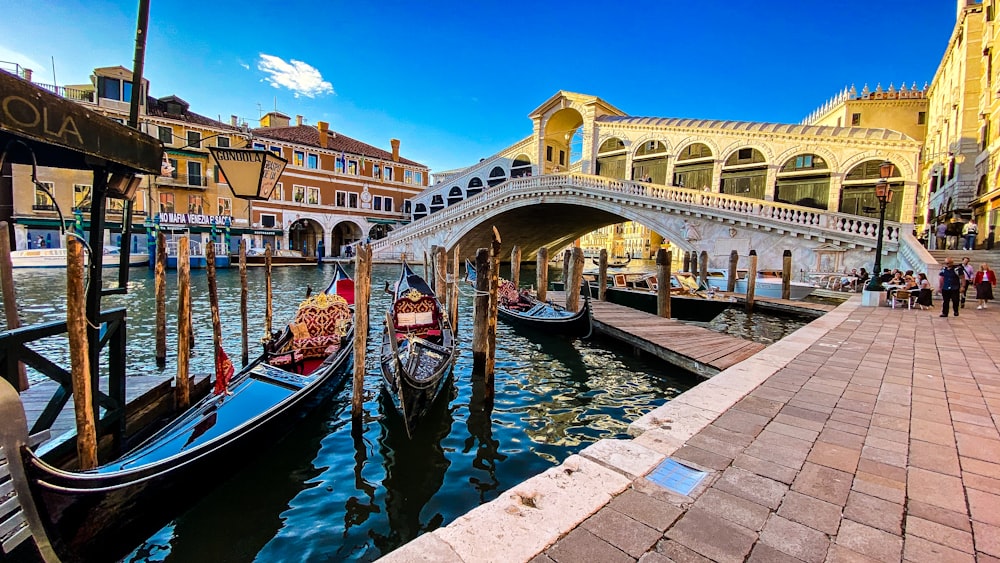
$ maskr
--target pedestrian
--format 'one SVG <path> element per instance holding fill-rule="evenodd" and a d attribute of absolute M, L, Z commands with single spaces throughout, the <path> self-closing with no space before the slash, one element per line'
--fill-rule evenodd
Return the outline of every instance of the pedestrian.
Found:
<path fill-rule="evenodd" d="M 946 232 L 947 244 L 947 250 L 956 250 L 958 247 L 958 240 L 963 230 L 962 224 L 952 219 L 948 224 Z"/>
<path fill-rule="evenodd" d="M 932 290 L 931 285 L 925 273 L 918 273 L 918 289 L 919 289 L 916 303 L 922 310 L 929 309 L 932 305 Z"/>
<path fill-rule="evenodd" d="M 978 232 L 978 226 L 971 217 L 963 228 L 962 233 L 964 241 L 963 250 L 974 250 L 975 243 Z"/>
<path fill-rule="evenodd" d="M 947 249 L 946 245 L 947 225 L 945 222 L 942 222 L 937 225 L 935 240 L 936 238 L 936 249 L 943 250 Z"/>
<path fill-rule="evenodd" d="M 947 257 L 944 265 L 939 274 L 939 279 L 938 290 L 943 299 L 943 305 L 941 317 L 948 317 L 949 304 L 953 310 L 954 316 L 959 316 L 959 298 L 962 285 L 962 280 L 964 276 L 964 269 L 959 265 L 955 265 L 953 258 Z"/>
<path fill-rule="evenodd" d="M 964 273 L 964 277 L 962 281 L 961 296 L 961 307 L 964 308 L 969 286 L 971 285 L 975 275 L 975 271 L 970 262 L 970 258 L 966 256 L 962 258 L 961 267 Z"/>
<path fill-rule="evenodd" d="M 980 269 L 975 273 L 974 282 L 976 289 L 976 298 L 980 303 L 977 309 L 987 309 L 987 305 L 988 301 L 993 299 L 993 289 L 997 282 L 995 273 L 989 267 L 987 263 L 982 263 Z"/>
<path fill-rule="evenodd" d="M 39 235 L 36 242 L 37 248 L 45 248 L 45 242 L 44 238 L 40 235 Z"/>

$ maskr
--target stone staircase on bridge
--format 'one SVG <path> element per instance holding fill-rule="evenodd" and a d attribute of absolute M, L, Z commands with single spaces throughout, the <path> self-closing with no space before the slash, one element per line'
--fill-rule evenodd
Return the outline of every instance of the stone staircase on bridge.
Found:
<path fill-rule="evenodd" d="M 936 259 L 939 264 L 943 264 L 947 257 L 952 257 L 956 263 L 960 262 L 962 258 L 968 256 L 972 265 L 978 269 L 978 265 L 984 262 L 994 269 L 1000 268 L 1000 248 L 995 248 L 991 250 L 932 250 L 928 252 Z"/>

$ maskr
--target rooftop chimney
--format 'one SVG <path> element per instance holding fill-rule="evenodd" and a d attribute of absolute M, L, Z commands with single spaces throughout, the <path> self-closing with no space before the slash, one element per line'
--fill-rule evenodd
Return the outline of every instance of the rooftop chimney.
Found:
<path fill-rule="evenodd" d="M 238 116 L 234 115 L 231 115 L 230 120 L 230 124 L 234 127 L 238 127 Z"/>
<path fill-rule="evenodd" d="M 303 116 L 301 115 L 296 115 L 296 126 L 302 126 L 303 122 Z"/>
<path fill-rule="evenodd" d="M 33 71 L 30 69 L 24 68 L 23 70 L 22 68 L 23 79 L 28 82 L 32 82 L 32 77 Z"/>
<path fill-rule="evenodd" d="M 400 140 L 396 139 L 391 139 L 390 142 L 392 149 L 392 160 L 395 162 L 399 162 L 399 150 Z"/>
<path fill-rule="evenodd" d="M 317 121 L 317 128 L 319 132 L 319 144 L 321 148 L 327 148 L 328 142 L 328 129 L 329 123 L 322 121 Z"/>

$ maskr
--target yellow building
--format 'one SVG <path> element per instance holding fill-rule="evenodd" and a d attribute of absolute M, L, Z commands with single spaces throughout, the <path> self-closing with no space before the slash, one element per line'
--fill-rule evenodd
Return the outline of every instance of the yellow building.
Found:
<path fill-rule="evenodd" d="M 979 133 L 977 138 L 979 151 L 975 156 L 976 191 L 972 206 L 979 228 L 981 238 L 986 238 L 990 226 L 995 226 L 1000 220 L 1000 137 L 997 133 L 1000 122 L 1000 77 L 997 73 L 1000 68 L 997 57 L 1000 52 L 1000 27 L 996 20 L 998 4 L 997 0 L 985 0 L 979 15 L 982 21 L 982 33 L 981 48 L 982 60 L 980 66 L 981 74 L 979 84 L 981 94 L 978 105 Z"/>

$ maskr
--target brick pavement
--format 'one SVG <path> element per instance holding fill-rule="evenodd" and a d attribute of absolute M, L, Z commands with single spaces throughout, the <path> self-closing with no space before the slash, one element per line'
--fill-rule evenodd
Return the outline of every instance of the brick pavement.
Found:
<path fill-rule="evenodd" d="M 685 464 L 712 472 L 691 497 L 675 494 L 641 477 L 533 559 L 538 562 L 617 561 L 823 562 L 874 561 L 954 562 L 963 561 L 1000 562 L 1000 306 L 983 311 L 966 307 L 959 317 L 938 318 L 939 312 L 857 307 L 856 297 L 838 323 L 756 387 L 685 440 L 636 439 Z M 676 418 L 684 405 L 676 405 L 674 420 L 658 420 L 664 428 L 692 423 Z"/>

